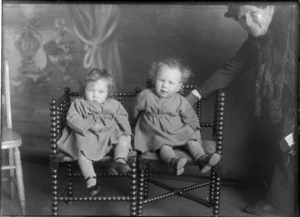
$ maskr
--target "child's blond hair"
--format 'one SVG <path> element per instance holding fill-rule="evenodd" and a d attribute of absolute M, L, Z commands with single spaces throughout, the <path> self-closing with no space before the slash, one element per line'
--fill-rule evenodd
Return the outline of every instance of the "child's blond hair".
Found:
<path fill-rule="evenodd" d="M 149 72 L 149 75 L 153 83 L 155 81 L 157 74 L 159 71 L 163 66 L 167 66 L 171 68 L 175 68 L 179 70 L 181 74 L 181 83 L 184 84 L 187 82 L 190 77 L 194 75 L 192 71 L 186 66 L 178 59 L 170 58 L 168 58 L 161 61 L 155 62 L 153 63 L 151 68 Z"/>

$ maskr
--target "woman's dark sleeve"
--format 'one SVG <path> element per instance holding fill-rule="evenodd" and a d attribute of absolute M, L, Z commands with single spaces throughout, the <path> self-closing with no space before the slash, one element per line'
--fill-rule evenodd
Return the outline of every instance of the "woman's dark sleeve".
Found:
<path fill-rule="evenodd" d="M 251 37 L 249 37 L 240 48 L 236 55 L 224 64 L 224 66 L 220 68 L 215 71 L 206 79 L 199 85 L 199 91 L 201 95 L 204 99 L 210 96 L 214 92 L 219 89 L 224 88 L 228 86 L 236 79 L 253 66 L 257 55 L 256 50 L 254 44 L 254 40 L 256 40 Z"/>

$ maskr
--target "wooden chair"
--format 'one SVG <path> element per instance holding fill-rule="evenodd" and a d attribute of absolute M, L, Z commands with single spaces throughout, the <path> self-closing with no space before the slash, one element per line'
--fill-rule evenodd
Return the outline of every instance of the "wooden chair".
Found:
<path fill-rule="evenodd" d="M 50 140 L 51 146 L 50 161 L 52 193 L 52 215 L 59 215 L 58 206 L 59 202 L 64 201 L 68 203 L 77 202 L 84 202 L 91 201 L 89 202 L 111 201 L 130 202 L 130 210 L 129 214 L 134 216 L 137 215 L 137 182 L 136 159 L 136 152 L 133 151 L 129 153 L 128 160 L 130 166 L 132 170 L 129 174 L 110 175 L 108 172 L 104 172 L 100 173 L 96 171 L 98 177 L 129 177 L 129 181 L 130 191 L 128 195 L 100 196 L 89 197 L 87 196 L 74 196 L 75 188 L 73 191 L 73 178 L 82 177 L 82 173 L 75 173 L 72 165 L 74 162 L 71 158 L 65 157 L 64 158 L 58 157 L 59 151 L 58 153 L 57 142 L 61 135 L 62 131 L 66 124 L 66 117 L 72 98 L 79 96 L 78 92 L 71 92 L 69 88 L 65 88 L 65 92 L 60 98 L 51 100 L 50 107 L 51 131 Z M 123 98 L 130 98 L 135 97 L 140 90 L 137 87 L 136 91 L 125 93 L 116 93 L 115 96 L 118 101 L 123 102 Z M 64 189 L 59 182 L 59 169 L 64 165 L 67 170 L 66 177 L 68 181 Z M 113 160 L 112 156 L 108 155 L 101 160 L 95 163 L 103 165 L 111 164 Z"/>
<path fill-rule="evenodd" d="M 220 202 L 220 195 L 221 187 L 220 183 L 221 179 L 221 174 L 222 156 L 219 164 L 211 169 L 209 181 L 201 181 L 191 186 L 179 188 L 174 188 L 156 180 L 150 177 L 150 165 L 164 164 L 159 158 L 157 153 L 146 152 L 145 154 L 138 153 L 137 161 L 138 171 L 138 184 L 137 212 L 138 216 L 142 216 L 144 205 L 159 200 L 168 198 L 172 196 L 179 196 L 196 202 L 206 206 L 207 207 L 212 207 L 213 216 L 219 216 Z M 211 122 L 202 122 L 202 104 L 207 103 L 202 100 L 197 102 L 196 108 L 196 112 L 198 116 L 201 128 L 201 132 L 206 129 L 211 129 L 208 133 L 212 135 L 209 140 L 203 140 L 203 148 L 208 153 L 217 153 L 222 154 L 223 135 L 224 123 L 225 94 L 222 90 L 218 90 L 216 94 L 216 100 L 214 104 L 213 117 Z M 149 183 L 153 184 L 167 190 L 169 192 L 149 198 Z M 189 191 L 204 187 L 209 186 L 209 193 L 206 198 L 198 197 L 188 193 Z M 187 165 L 196 165 L 194 161 L 189 154 L 182 150 L 177 149 L 175 152 L 178 157 L 186 157 L 188 161 Z M 182 94 L 188 90 L 190 91 L 196 87 L 191 85 L 187 85 L 183 87 Z M 147 87 L 151 87 L 152 85 L 149 79 L 147 82 Z M 207 113 L 205 117 L 209 116 Z"/>
<path fill-rule="evenodd" d="M 21 136 L 17 133 L 13 131 L 12 126 L 11 107 L 10 90 L 9 69 L 8 62 L 5 58 L 2 65 L 4 65 L 2 73 L 4 78 L 2 82 L 3 86 L 2 93 L 2 107 L 5 111 L 6 120 L 2 122 L 1 136 L 2 140 L 1 141 L 1 145 L 2 155 L 8 153 L 8 165 L 1 165 L 1 171 L 5 171 L 9 170 L 10 191 L 11 195 L 11 199 L 13 199 L 15 195 L 15 186 L 17 186 L 18 195 L 20 202 L 21 207 L 22 215 L 25 215 L 25 194 L 22 168 L 20 152 L 19 148 L 22 144 L 22 140 Z M 2 109 L 2 114 L 4 113 Z"/>

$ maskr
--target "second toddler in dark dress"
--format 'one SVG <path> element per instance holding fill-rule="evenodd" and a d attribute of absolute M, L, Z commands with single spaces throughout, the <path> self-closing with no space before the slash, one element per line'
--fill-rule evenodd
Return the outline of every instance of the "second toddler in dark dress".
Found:
<path fill-rule="evenodd" d="M 188 80 L 191 75 L 191 71 L 180 63 L 177 59 L 168 59 L 167 60 L 153 64 L 150 74 L 155 82 L 155 87 L 151 89 L 144 89 L 137 97 L 137 102 L 135 106 L 133 115 L 137 120 L 135 131 L 134 148 L 143 153 L 149 151 L 153 152 L 158 151 L 159 155 L 162 160 L 173 168 L 177 175 L 181 175 L 188 160 L 183 157 L 177 157 L 173 149 L 179 147 L 186 147 L 193 158 L 198 164 L 202 173 L 206 173 L 220 161 L 220 155 L 216 153 L 208 155 L 203 150 L 200 132 L 200 125 L 197 115 L 192 107 L 186 99 L 178 93 L 184 83 Z"/>

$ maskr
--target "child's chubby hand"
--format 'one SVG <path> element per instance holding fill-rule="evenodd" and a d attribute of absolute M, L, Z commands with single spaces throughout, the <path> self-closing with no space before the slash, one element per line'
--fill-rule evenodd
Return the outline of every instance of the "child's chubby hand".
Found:
<path fill-rule="evenodd" d="M 96 133 L 101 131 L 104 127 L 104 126 L 98 123 L 94 123 L 90 128 L 90 130 L 96 132 Z"/>

